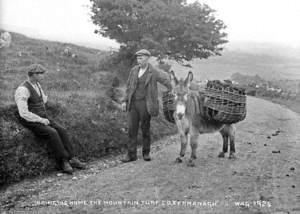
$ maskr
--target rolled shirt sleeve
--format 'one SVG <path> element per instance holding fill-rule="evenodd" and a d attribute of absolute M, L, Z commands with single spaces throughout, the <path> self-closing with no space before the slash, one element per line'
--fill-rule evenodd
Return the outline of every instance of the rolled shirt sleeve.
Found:
<path fill-rule="evenodd" d="M 30 97 L 30 93 L 27 88 L 23 86 L 19 86 L 16 91 L 15 94 L 15 102 L 16 102 L 19 114 L 22 118 L 29 122 L 42 122 L 43 118 L 33 113 L 28 110 L 28 98 Z M 45 98 L 47 99 L 46 95 Z M 44 100 L 44 97 L 43 98 Z"/>

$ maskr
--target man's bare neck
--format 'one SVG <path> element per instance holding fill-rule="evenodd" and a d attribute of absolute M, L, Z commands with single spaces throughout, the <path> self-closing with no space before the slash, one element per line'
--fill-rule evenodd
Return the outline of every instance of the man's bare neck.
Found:
<path fill-rule="evenodd" d="M 34 79 L 29 77 L 28 80 L 30 83 L 34 85 L 35 84 L 37 84 L 37 81 Z"/>

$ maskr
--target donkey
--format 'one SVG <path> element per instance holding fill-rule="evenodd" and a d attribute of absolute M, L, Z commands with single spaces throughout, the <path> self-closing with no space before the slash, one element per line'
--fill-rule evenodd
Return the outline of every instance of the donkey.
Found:
<path fill-rule="evenodd" d="M 208 120 L 203 116 L 205 99 L 204 93 L 190 89 L 193 78 L 193 73 L 190 71 L 185 79 L 178 80 L 175 75 L 173 71 L 171 71 L 171 76 L 172 92 L 175 98 L 175 105 L 176 107 L 173 115 L 177 126 L 180 137 L 181 143 L 181 148 L 180 152 L 179 157 L 176 158 L 176 163 L 181 163 L 186 151 L 186 146 L 189 141 L 191 148 L 191 156 L 188 162 L 188 166 L 195 166 L 194 160 L 198 157 L 196 155 L 197 145 L 198 147 L 197 140 L 200 134 L 211 133 L 219 131 L 222 137 L 223 141 L 223 148 L 217 157 L 225 157 L 225 154 L 228 150 L 228 141 L 230 141 L 230 151 L 229 158 L 234 160 L 235 156 L 235 127 L 231 124 L 225 124 L 218 122 Z"/>

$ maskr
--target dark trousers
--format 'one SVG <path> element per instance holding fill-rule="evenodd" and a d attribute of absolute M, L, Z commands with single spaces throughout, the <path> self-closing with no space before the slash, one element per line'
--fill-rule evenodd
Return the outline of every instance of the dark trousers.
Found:
<path fill-rule="evenodd" d="M 139 124 L 141 124 L 142 135 L 143 139 L 143 145 L 142 151 L 143 155 L 145 154 L 149 154 L 150 150 L 150 144 L 151 140 L 150 133 L 150 123 L 151 117 L 147 110 L 146 104 L 146 100 L 144 99 L 142 100 L 136 100 L 131 103 L 131 106 L 129 112 L 129 134 L 128 151 L 128 155 L 132 157 L 136 157 L 137 153 L 137 138 L 138 134 Z"/>
<path fill-rule="evenodd" d="M 57 162 L 60 163 L 62 159 L 70 159 L 74 156 L 73 149 L 73 148 L 70 142 L 66 129 L 57 123 L 52 120 L 48 120 L 51 122 L 50 123 L 49 125 L 45 125 L 40 123 L 32 122 L 28 122 L 22 119 L 20 120 L 21 124 L 28 128 L 30 130 L 37 136 L 41 138 L 46 140 L 50 147 L 53 149 L 55 156 Z"/>

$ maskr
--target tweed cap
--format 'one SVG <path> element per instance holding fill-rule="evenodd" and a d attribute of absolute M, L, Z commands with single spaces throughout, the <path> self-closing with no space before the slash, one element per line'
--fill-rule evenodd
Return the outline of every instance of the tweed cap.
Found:
<path fill-rule="evenodd" d="M 31 64 L 31 65 L 27 67 L 27 71 L 28 75 L 37 74 L 42 74 L 46 72 L 46 68 L 39 64 Z"/>
<path fill-rule="evenodd" d="M 137 56 L 143 56 L 141 55 L 151 56 L 151 54 L 148 50 L 144 49 L 142 49 L 138 51 L 134 54 Z"/>

